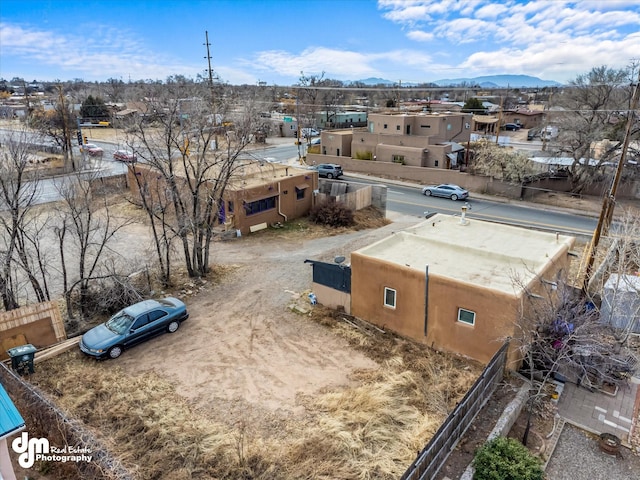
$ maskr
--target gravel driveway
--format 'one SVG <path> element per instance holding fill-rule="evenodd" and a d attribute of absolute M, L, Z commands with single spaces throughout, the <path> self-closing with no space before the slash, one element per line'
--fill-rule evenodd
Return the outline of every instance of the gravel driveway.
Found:
<path fill-rule="evenodd" d="M 598 446 L 598 438 L 569 424 L 566 424 L 546 470 L 547 478 L 553 480 L 638 480 L 640 476 L 640 457 L 623 448 L 621 457 L 616 457 L 603 453 Z"/>

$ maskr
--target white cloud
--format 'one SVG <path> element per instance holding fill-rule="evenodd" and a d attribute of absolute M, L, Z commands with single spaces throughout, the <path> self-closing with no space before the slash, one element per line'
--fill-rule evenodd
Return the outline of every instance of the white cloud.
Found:
<path fill-rule="evenodd" d="M 420 42 L 425 42 L 430 41 L 434 39 L 434 34 L 430 32 L 426 32 L 418 30 L 413 30 L 407 33 L 407 37 L 413 40 Z"/>
<path fill-rule="evenodd" d="M 474 14 L 475 17 L 483 19 L 494 19 L 498 18 L 503 14 L 509 10 L 505 4 L 488 4 L 490 5 L 485 5 L 476 10 Z"/>
<path fill-rule="evenodd" d="M 164 57 L 146 48 L 135 35 L 129 32 L 102 25 L 84 24 L 84 28 L 90 31 L 91 35 L 70 35 L 53 31 L 42 30 L 3 23 L 0 27 L 0 41 L 3 57 L 19 56 L 30 62 L 48 66 L 50 70 L 57 69 L 62 74 L 68 72 L 88 80 L 108 76 L 119 78 L 125 76 L 135 79 L 163 79 L 172 74 L 195 75 L 200 72 L 202 68 L 195 68 L 174 59 Z"/>

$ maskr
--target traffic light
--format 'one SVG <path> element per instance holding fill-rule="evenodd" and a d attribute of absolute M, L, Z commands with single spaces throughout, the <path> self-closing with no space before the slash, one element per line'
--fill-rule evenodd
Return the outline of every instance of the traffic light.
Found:
<path fill-rule="evenodd" d="M 84 144 L 87 144 L 88 143 L 88 139 L 86 135 L 84 137 Z"/>
<path fill-rule="evenodd" d="M 77 134 L 78 145 L 83 145 L 83 140 L 82 135 L 80 131 L 78 131 Z"/>

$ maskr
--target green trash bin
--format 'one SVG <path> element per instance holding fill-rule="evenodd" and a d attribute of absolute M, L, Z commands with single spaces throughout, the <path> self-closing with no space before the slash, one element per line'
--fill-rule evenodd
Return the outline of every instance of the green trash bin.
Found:
<path fill-rule="evenodd" d="M 8 349 L 7 352 L 11 358 L 12 368 L 21 375 L 24 375 L 30 373 L 34 373 L 34 360 L 36 349 L 32 344 L 23 345 Z"/>

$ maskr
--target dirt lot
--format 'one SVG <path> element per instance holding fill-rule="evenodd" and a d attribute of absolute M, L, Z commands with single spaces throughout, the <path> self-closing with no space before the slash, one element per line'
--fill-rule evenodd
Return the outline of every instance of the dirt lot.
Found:
<path fill-rule="evenodd" d="M 191 316 L 175 334 L 161 336 L 126 352 L 116 361 L 97 362 L 74 351 L 42 364 L 30 379 L 53 397 L 58 405 L 86 424 L 137 478 L 247 478 L 258 479 L 313 478 L 398 478 L 480 373 L 481 367 L 380 332 L 352 326 L 321 307 L 310 307 L 311 268 L 306 259 L 330 261 L 420 220 L 399 216 L 394 223 L 379 228 L 330 234 L 309 229 L 305 221 L 291 226 L 285 234 L 277 229 L 215 243 L 212 258 L 216 274 L 204 281 L 181 279 L 174 288 L 157 294 L 172 294 L 186 300 Z M 146 250 L 144 225 L 131 225 L 117 240 L 116 248 L 138 262 Z M 59 465 L 40 465 L 39 472 L 50 472 L 46 478 L 71 478 L 68 471 L 58 472 Z M 289 307 L 294 304 L 310 310 L 307 314 L 294 313 Z"/>

